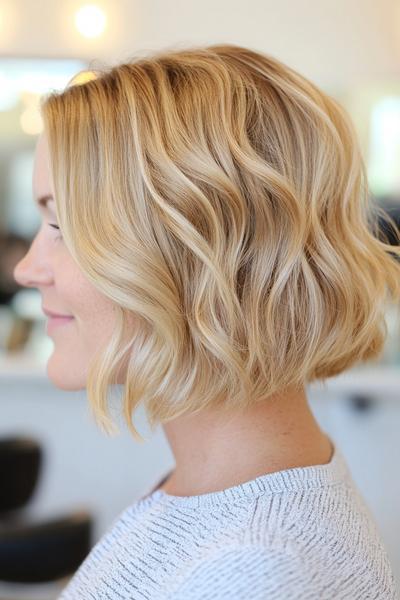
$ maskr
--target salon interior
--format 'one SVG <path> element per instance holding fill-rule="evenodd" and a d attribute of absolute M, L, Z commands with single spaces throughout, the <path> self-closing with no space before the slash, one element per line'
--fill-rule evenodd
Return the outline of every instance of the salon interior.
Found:
<path fill-rule="evenodd" d="M 54 599 L 92 547 L 125 507 L 144 494 L 161 475 L 173 467 L 174 459 L 161 429 L 152 433 L 141 410 L 134 417 L 142 435 L 149 439 L 145 444 L 137 444 L 121 421 L 121 435 L 109 437 L 99 430 L 89 410 L 85 391 L 66 391 L 55 388 L 46 375 L 46 363 L 53 350 L 53 339 L 46 334 L 46 317 L 42 311 L 39 290 L 19 287 L 13 278 L 13 268 L 27 251 L 39 225 L 40 216 L 32 196 L 32 174 L 35 144 L 43 126 L 38 108 L 41 96 L 51 90 L 62 90 L 76 74 L 90 78 L 92 68 L 118 63 L 140 53 L 160 48 L 223 42 L 240 44 L 271 54 L 299 71 L 341 102 L 351 116 L 358 134 L 368 173 L 371 200 L 380 204 L 400 224 L 400 4 L 391 0 L 280 0 L 249 0 L 245 3 L 234 0 L 112 0 L 87 3 L 75 0 L 0 0 L 0 479 L 0 600 L 33 598 Z M 357 484 L 377 522 L 396 575 L 400 581 L 400 480 L 397 461 L 400 454 L 400 306 L 387 304 L 387 338 L 382 356 L 374 362 L 358 366 L 341 375 L 307 388 L 310 405 L 320 423 L 341 448 Z"/>

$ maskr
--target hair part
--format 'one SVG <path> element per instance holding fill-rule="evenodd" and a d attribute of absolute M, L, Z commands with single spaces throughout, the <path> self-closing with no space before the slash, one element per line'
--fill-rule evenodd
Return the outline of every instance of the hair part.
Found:
<path fill-rule="evenodd" d="M 49 94 L 41 104 L 45 132 L 48 136 L 57 210 L 65 244 L 88 279 L 115 304 L 116 326 L 107 346 L 96 356 L 88 374 L 87 395 L 96 421 L 107 434 L 116 431 L 107 406 L 110 385 L 118 382 L 120 365 L 124 363 L 123 415 L 135 439 L 144 440 L 132 423 L 132 412 L 143 403 L 151 426 L 210 407 L 245 408 L 287 388 L 333 377 L 361 362 L 376 360 L 381 355 L 387 332 L 385 316 L 388 301 L 400 301 L 400 247 L 379 238 L 378 217 L 391 218 L 370 200 L 365 167 L 353 125 L 341 105 L 297 72 L 273 58 L 247 48 L 223 44 L 206 47 L 164 51 L 96 72 L 95 79 Z M 400 243 L 400 233 L 390 220 Z"/>

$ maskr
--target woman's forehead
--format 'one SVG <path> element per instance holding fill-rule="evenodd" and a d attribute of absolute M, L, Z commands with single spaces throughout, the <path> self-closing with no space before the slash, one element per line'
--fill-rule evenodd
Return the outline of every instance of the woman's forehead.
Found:
<path fill-rule="evenodd" d="M 38 139 L 35 152 L 32 179 L 33 194 L 35 198 L 46 195 L 52 195 L 52 183 L 49 165 L 48 147 L 46 137 L 42 133 Z"/>

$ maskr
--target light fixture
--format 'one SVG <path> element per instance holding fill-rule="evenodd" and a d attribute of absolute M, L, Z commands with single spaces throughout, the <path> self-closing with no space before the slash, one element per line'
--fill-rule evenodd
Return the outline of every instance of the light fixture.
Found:
<path fill-rule="evenodd" d="M 21 113 L 20 120 L 20 125 L 23 132 L 29 135 L 35 136 L 41 133 L 43 129 L 43 123 L 39 108 L 32 106 L 27 108 Z"/>
<path fill-rule="evenodd" d="M 104 31 L 106 24 L 106 16 L 103 10 L 95 4 L 86 4 L 76 11 L 75 16 L 75 25 L 80 34 L 88 38 L 92 38 L 99 37 Z"/>

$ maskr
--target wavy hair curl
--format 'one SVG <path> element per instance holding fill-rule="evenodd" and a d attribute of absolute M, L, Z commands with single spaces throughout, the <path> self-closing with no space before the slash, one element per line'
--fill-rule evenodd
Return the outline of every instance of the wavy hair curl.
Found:
<path fill-rule="evenodd" d="M 332 377 L 363 361 L 372 361 L 381 355 L 387 333 L 385 313 L 388 301 L 400 301 L 400 245 L 390 245 L 379 231 L 378 217 L 390 223 L 400 243 L 400 232 L 387 213 L 372 201 L 358 140 L 348 114 L 340 104 L 300 74 L 270 56 L 237 45 L 219 44 L 206 47 L 162 50 L 112 67 L 99 68 L 91 80 L 48 94 L 40 103 L 45 130 L 48 137 L 58 219 L 65 244 L 88 279 L 115 304 L 116 326 L 108 345 L 92 363 L 87 382 L 88 399 L 98 426 L 109 435 L 118 432 L 108 410 L 109 386 L 123 382 L 123 414 L 131 432 L 138 441 L 144 441 L 132 422 L 132 413 L 142 403 L 151 426 L 212 406 L 230 409 L 247 407 L 285 389 Z M 123 381 L 119 380 L 121 363 L 126 364 Z"/>

